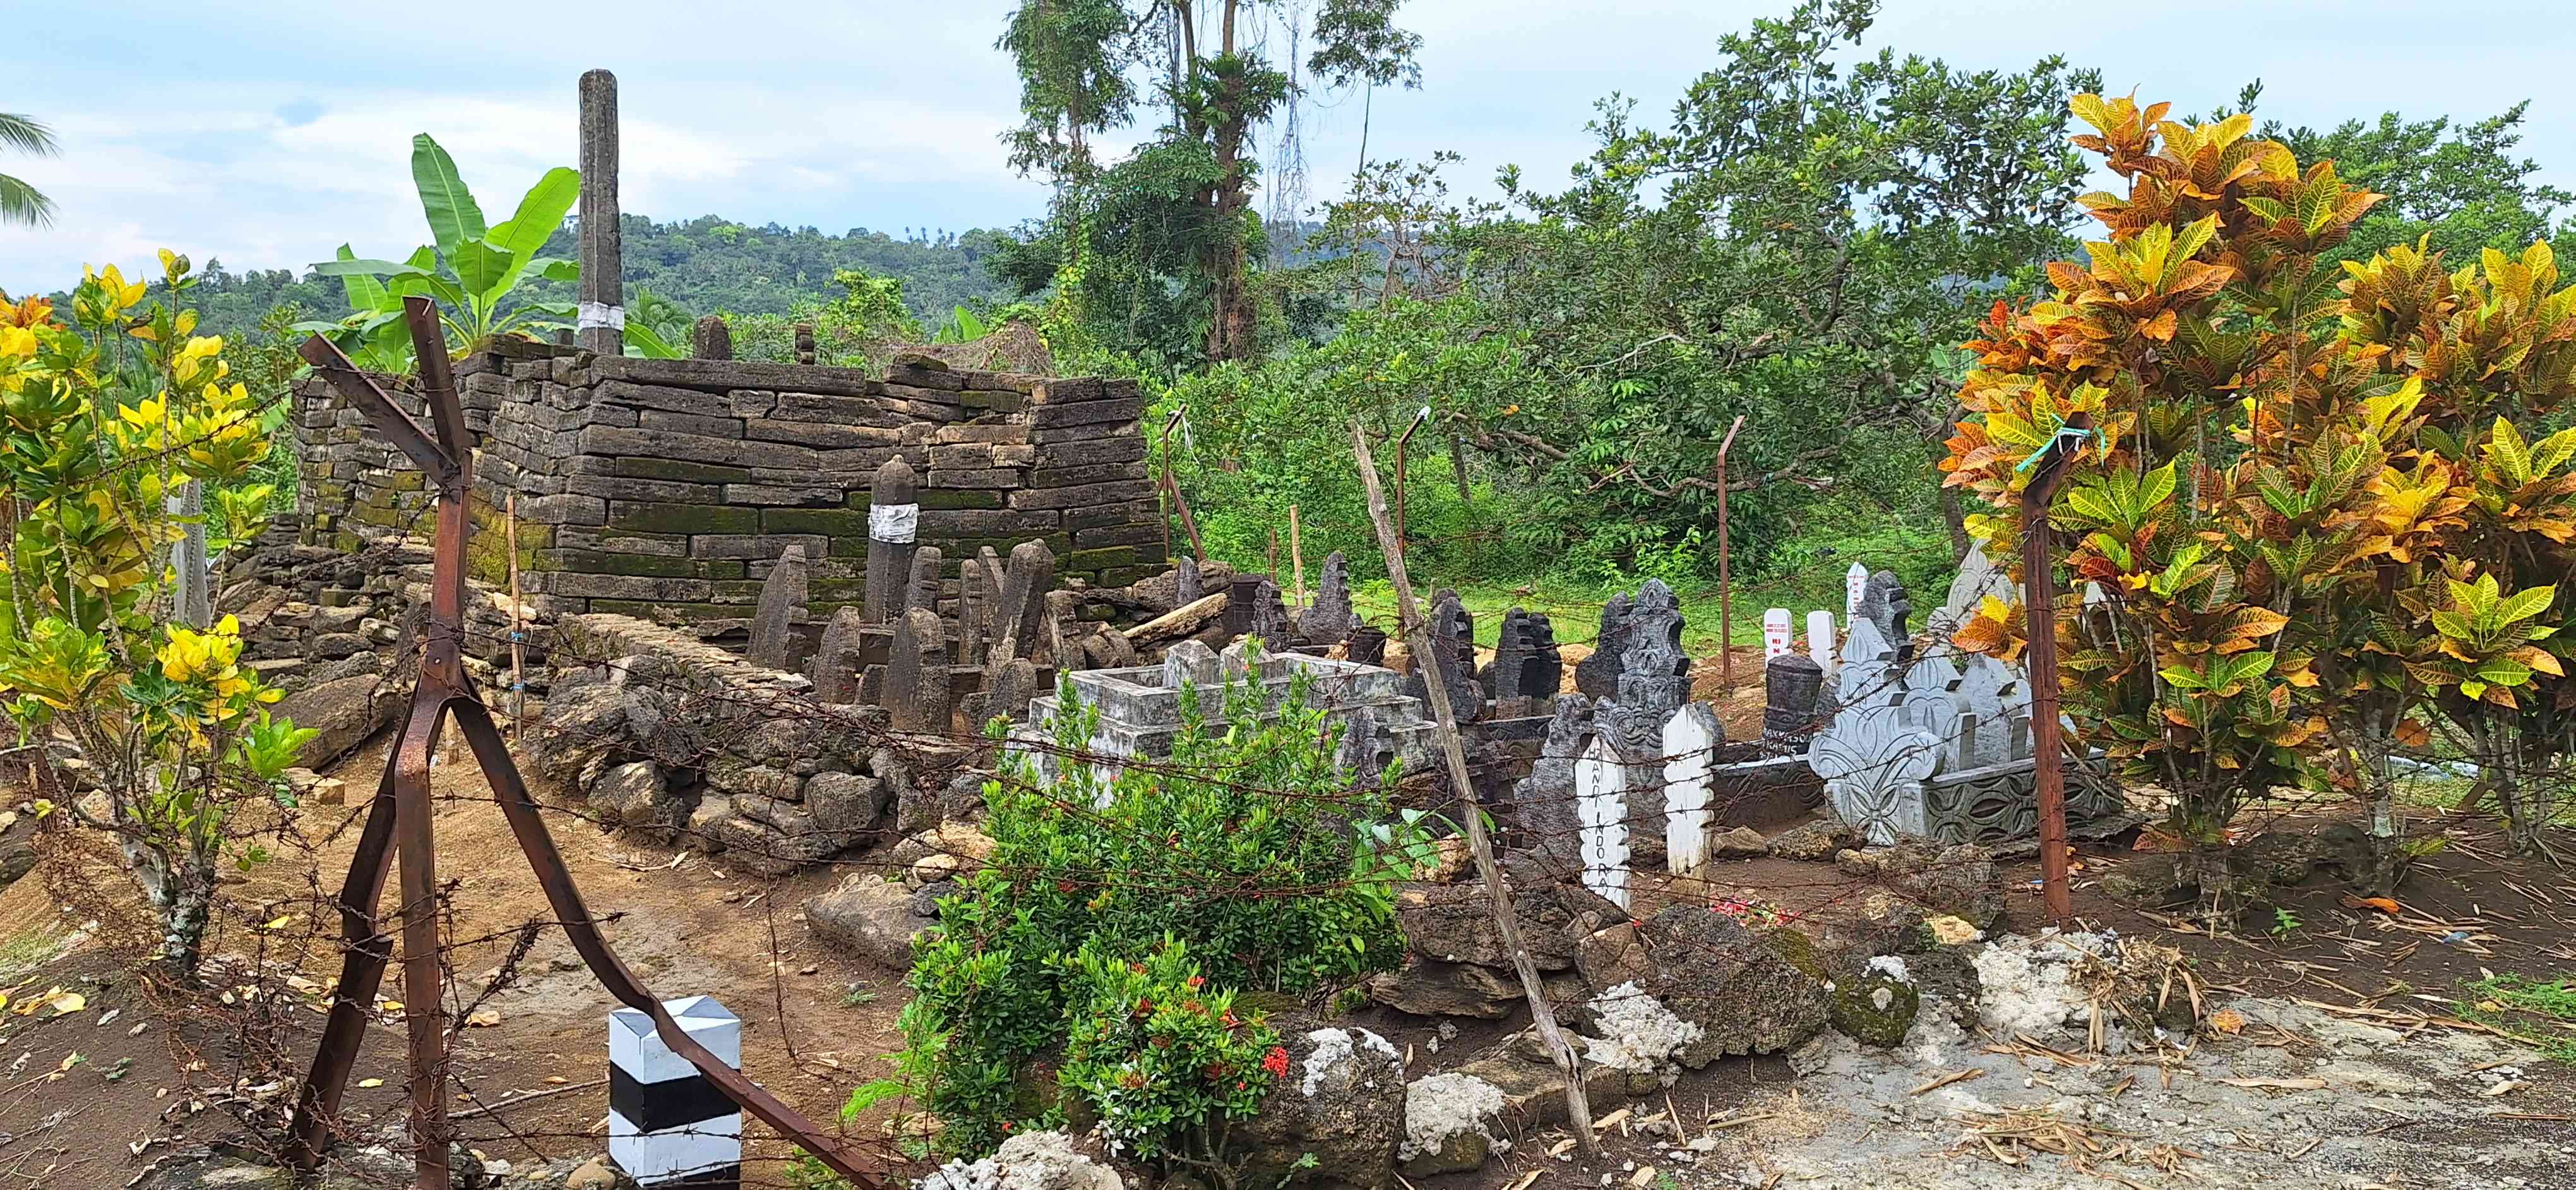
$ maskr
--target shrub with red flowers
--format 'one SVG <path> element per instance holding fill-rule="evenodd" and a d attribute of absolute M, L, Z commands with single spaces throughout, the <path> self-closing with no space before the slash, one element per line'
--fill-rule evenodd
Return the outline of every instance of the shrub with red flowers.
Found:
<path fill-rule="evenodd" d="M 1253 1013 L 1234 1009 L 1236 990 L 1323 994 L 1400 960 L 1405 947 L 1393 913 L 1393 887 L 1412 867 L 1390 861 L 1373 825 L 1387 816 L 1385 774 L 1350 774 L 1335 765 L 1339 729 L 1295 682 L 1278 701 L 1248 676 L 1223 689 L 1183 690 L 1181 729 L 1166 762 L 1130 765 L 1110 778 L 1069 757 L 1048 776 L 1015 759 L 985 789 L 993 850 L 960 893 L 940 901 L 940 932 L 916 944 L 899 1066 L 907 1088 L 939 1122 L 939 1149 L 966 1158 L 991 1152 L 1011 1127 L 1054 1124 L 1072 1108 L 1094 1105 L 1118 1137 L 1146 1155 L 1185 1153 L 1219 1184 L 1224 1122 L 1249 1112 L 1287 1063 Z M 1049 733 L 1067 754 L 1086 750 L 1097 729 L 1097 710 L 1083 705 L 1068 682 Z M 1055 1056 L 1065 1063 L 1055 1088 L 1037 1072 Z"/>
<path fill-rule="evenodd" d="M 1230 1121 L 1252 1116 L 1264 1094 L 1285 1075 L 1289 1061 L 1276 1032 L 1263 1023 L 1237 1020 L 1231 1009 L 1234 992 L 1199 992 L 1202 980 L 1185 944 L 1169 939 L 1140 962 L 1087 945 L 1065 962 L 1065 976 L 1078 991 L 1058 1076 L 1060 1087 L 1096 1112 L 1110 1140 L 1140 1157 L 1203 1166 L 1220 1165 Z"/>

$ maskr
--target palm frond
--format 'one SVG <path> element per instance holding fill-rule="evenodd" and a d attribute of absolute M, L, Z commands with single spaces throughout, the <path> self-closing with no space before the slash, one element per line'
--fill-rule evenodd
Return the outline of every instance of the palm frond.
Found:
<path fill-rule="evenodd" d="M 58 150 L 53 134 L 49 127 L 31 117 L 22 114 L 0 113 L 0 145 L 29 155 L 54 155 Z"/>
<path fill-rule="evenodd" d="M 54 207 L 52 200 L 28 184 L 14 177 L 0 174 L 0 224 L 15 224 L 40 228 L 52 226 Z"/>

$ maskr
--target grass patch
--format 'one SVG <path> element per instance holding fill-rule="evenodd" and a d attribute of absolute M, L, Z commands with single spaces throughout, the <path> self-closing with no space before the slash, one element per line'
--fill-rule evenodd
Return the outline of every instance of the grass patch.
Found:
<path fill-rule="evenodd" d="M 63 953 L 66 940 L 40 929 L 30 929 L 0 942 L 0 984 L 11 982 L 24 973 L 51 962 Z"/>
<path fill-rule="evenodd" d="M 2567 974 L 2542 983 L 2508 973 L 2464 984 L 2459 1016 L 2494 1028 L 2535 1047 L 2552 1060 L 2576 1065 L 2576 985 Z"/>

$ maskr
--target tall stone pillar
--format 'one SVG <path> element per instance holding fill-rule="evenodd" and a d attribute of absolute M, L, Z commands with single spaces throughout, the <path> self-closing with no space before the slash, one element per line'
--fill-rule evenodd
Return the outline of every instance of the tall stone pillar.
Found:
<path fill-rule="evenodd" d="M 577 315 L 577 345 L 600 355 L 623 354 L 622 239 L 618 193 L 619 151 L 616 79 L 609 70 L 595 69 L 584 73 L 579 82 L 580 114 L 579 280 Z"/>

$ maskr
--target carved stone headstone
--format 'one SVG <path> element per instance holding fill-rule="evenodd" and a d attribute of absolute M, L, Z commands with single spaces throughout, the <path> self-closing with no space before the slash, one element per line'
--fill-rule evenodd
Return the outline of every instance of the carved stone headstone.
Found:
<path fill-rule="evenodd" d="M 1584 697 L 1595 699 L 1616 695 L 1628 634 L 1632 600 L 1625 594 L 1614 594 L 1604 607 L 1593 652 L 1577 664 L 1577 688 Z"/>
<path fill-rule="evenodd" d="M 1837 635 L 1833 615 L 1829 610 L 1816 609 L 1809 612 L 1806 621 L 1807 654 L 1822 669 L 1830 669 L 1837 645 Z"/>
<path fill-rule="evenodd" d="M 1194 686 L 1203 692 L 1203 698 L 1212 693 L 1221 679 L 1217 652 L 1195 638 L 1186 638 L 1167 647 L 1164 655 L 1162 686 L 1167 689 L 1178 689 L 1185 685 Z M 1209 705 L 1203 700 L 1202 707 Z"/>
<path fill-rule="evenodd" d="M 920 546 L 912 559 L 906 591 L 906 610 L 921 609 L 938 613 L 942 586 L 941 571 L 945 562 L 941 552 L 936 546 Z"/>
<path fill-rule="evenodd" d="M 1499 631 L 1494 658 L 1485 671 L 1483 679 L 1493 700 L 1552 697 L 1559 691 L 1562 681 L 1562 662 L 1549 617 L 1515 607 L 1507 612 Z"/>
<path fill-rule="evenodd" d="M 1845 616 L 1846 622 L 1857 617 L 1871 573 L 1864 564 L 1855 560 L 1846 571 L 1846 599 Z"/>
<path fill-rule="evenodd" d="M 801 620 L 808 596 L 809 570 L 802 545 L 788 545 L 762 585 L 750 628 L 751 640 L 746 656 L 753 663 L 775 669 L 787 668 L 792 640 L 791 625 Z"/>
<path fill-rule="evenodd" d="M 819 646 L 809 665 L 808 675 L 813 683 L 818 701 L 835 704 L 852 702 L 858 695 L 861 667 L 857 651 L 865 618 L 859 608 L 845 605 L 835 610 L 822 632 Z"/>
<path fill-rule="evenodd" d="M 1626 767 L 1606 743 L 1596 739 L 1573 766 L 1583 885 L 1624 909 L 1629 905 Z"/>
<path fill-rule="evenodd" d="M 1196 601 L 1205 594 L 1201 570 L 1195 558 L 1185 555 L 1176 562 L 1174 608 L 1182 607 Z"/>
<path fill-rule="evenodd" d="M 1428 683 L 1421 675 L 1422 666 L 1438 664 L 1452 713 L 1459 722 L 1473 722 L 1481 716 L 1486 693 L 1476 674 L 1473 619 L 1456 590 L 1443 589 L 1435 596 L 1429 614 L 1428 634 L 1431 656 L 1413 658 L 1415 673 L 1406 680 L 1405 692 L 1431 705 Z"/>
<path fill-rule="evenodd" d="M 1817 728 L 1816 707 L 1824 671 L 1811 657 L 1796 653 L 1785 653 L 1768 659 L 1765 670 L 1766 702 L 1764 717 L 1765 738 L 1780 740 L 1804 737 Z"/>
<path fill-rule="evenodd" d="M 1055 582 L 1056 560 L 1053 553 L 1042 541 L 1030 540 L 1012 549 L 995 610 L 995 636 L 994 655 L 1006 660 L 1014 657 L 1036 660 L 1042 648 L 1041 633 L 1048 627 L 1045 598 Z"/>
<path fill-rule="evenodd" d="M 891 724 L 894 730 L 942 734 L 950 729 L 950 674 L 942 625 L 936 613 L 917 608 L 908 610 L 895 626 L 885 678 L 885 704 L 891 713 Z"/>
<path fill-rule="evenodd" d="M 1650 579 L 1642 586 L 1631 606 L 1616 699 L 1623 707 L 1651 718 L 1657 726 L 1688 699 L 1690 660 L 1680 646 L 1684 623 L 1675 594 L 1659 580 Z"/>
<path fill-rule="evenodd" d="M 1765 659 L 1779 657 L 1791 651 L 1792 633 L 1791 613 L 1785 608 L 1774 607 L 1766 610 L 1764 621 Z"/>
<path fill-rule="evenodd" d="M 2016 595 L 2008 572 L 1993 563 L 1983 549 L 1982 541 L 1973 541 L 1949 589 L 1943 606 L 1932 613 L 1927 621 L 1927 630 L 1941 639 L 1948 639 L 1975 617 L 1984 599 L 1991 596 L 2010 604 Z"/>
<path fill-rule="evenodd" d="M 1912 610 L 1910 595 L 1893 571 L 1881 570 L 1871 575 L 1865 585 L 1859 609 L 1853 619 L 1868 619 L 1877 630 L 1880 638 L 1893 649 L 1895 658 L 1900 664 L 1911 660 L 1910 621 Z"/>
<path fill-rule="evenodd" d="M 1340 551 L 1327 555 L 1312 604 L 1301 612 L 1298 625 L 1299 633 L 1307 642 L 1329 644 L 1346 640 L 1358 622 L 1353 610 L 1349 586 L 1347 559 Z"/>
<path fill-rule="evenodd" d="M 817 361 L 815 328 L 812 323 L 800 322 L 793 325 L 793 337 L 795 362 L 801 365 L 814 365 Z"/>
<path fill-rule="evenodd" d="M 706 360 L 733 360 L 733 345 L 729 326 L 720 315 L 710 314 L 698 320 L 692 331 L 692 358 Z"/>
<path fill-rule="evenodd" d="M 1519 832 L 1514 842 L 1522 848 L 1543 850 L 1562 858 L 1578 855 L 1580 820 L 1576 812 L 1574 767 L 1592 733 L 1594 708 L 1590 701 L 1579 697 L 1558 698 L 1539 753 L 1528 775 L 1513 785 L 1510 808 Z"/>
<path fill-rule="evenodd" d="M 1289 616 L 1280 589 L 1274 581 L 1265 577 L 1252 586 L 1252 604 L 1247 628 L 1248 634 L 1259 637 L 1271 650 L 1285 649 L 1290 643 L 1291 629 Z"/>
<path fill-rule="evenodd" d="M 890 623 L 899 618 L 905 604 L 905 586 L 909 582 L 911 561 L 915 551 L 919 513 L 917 473 L 900 454 L 879 466 L 873 478 L 863 602 L 870 623 Z"/>

